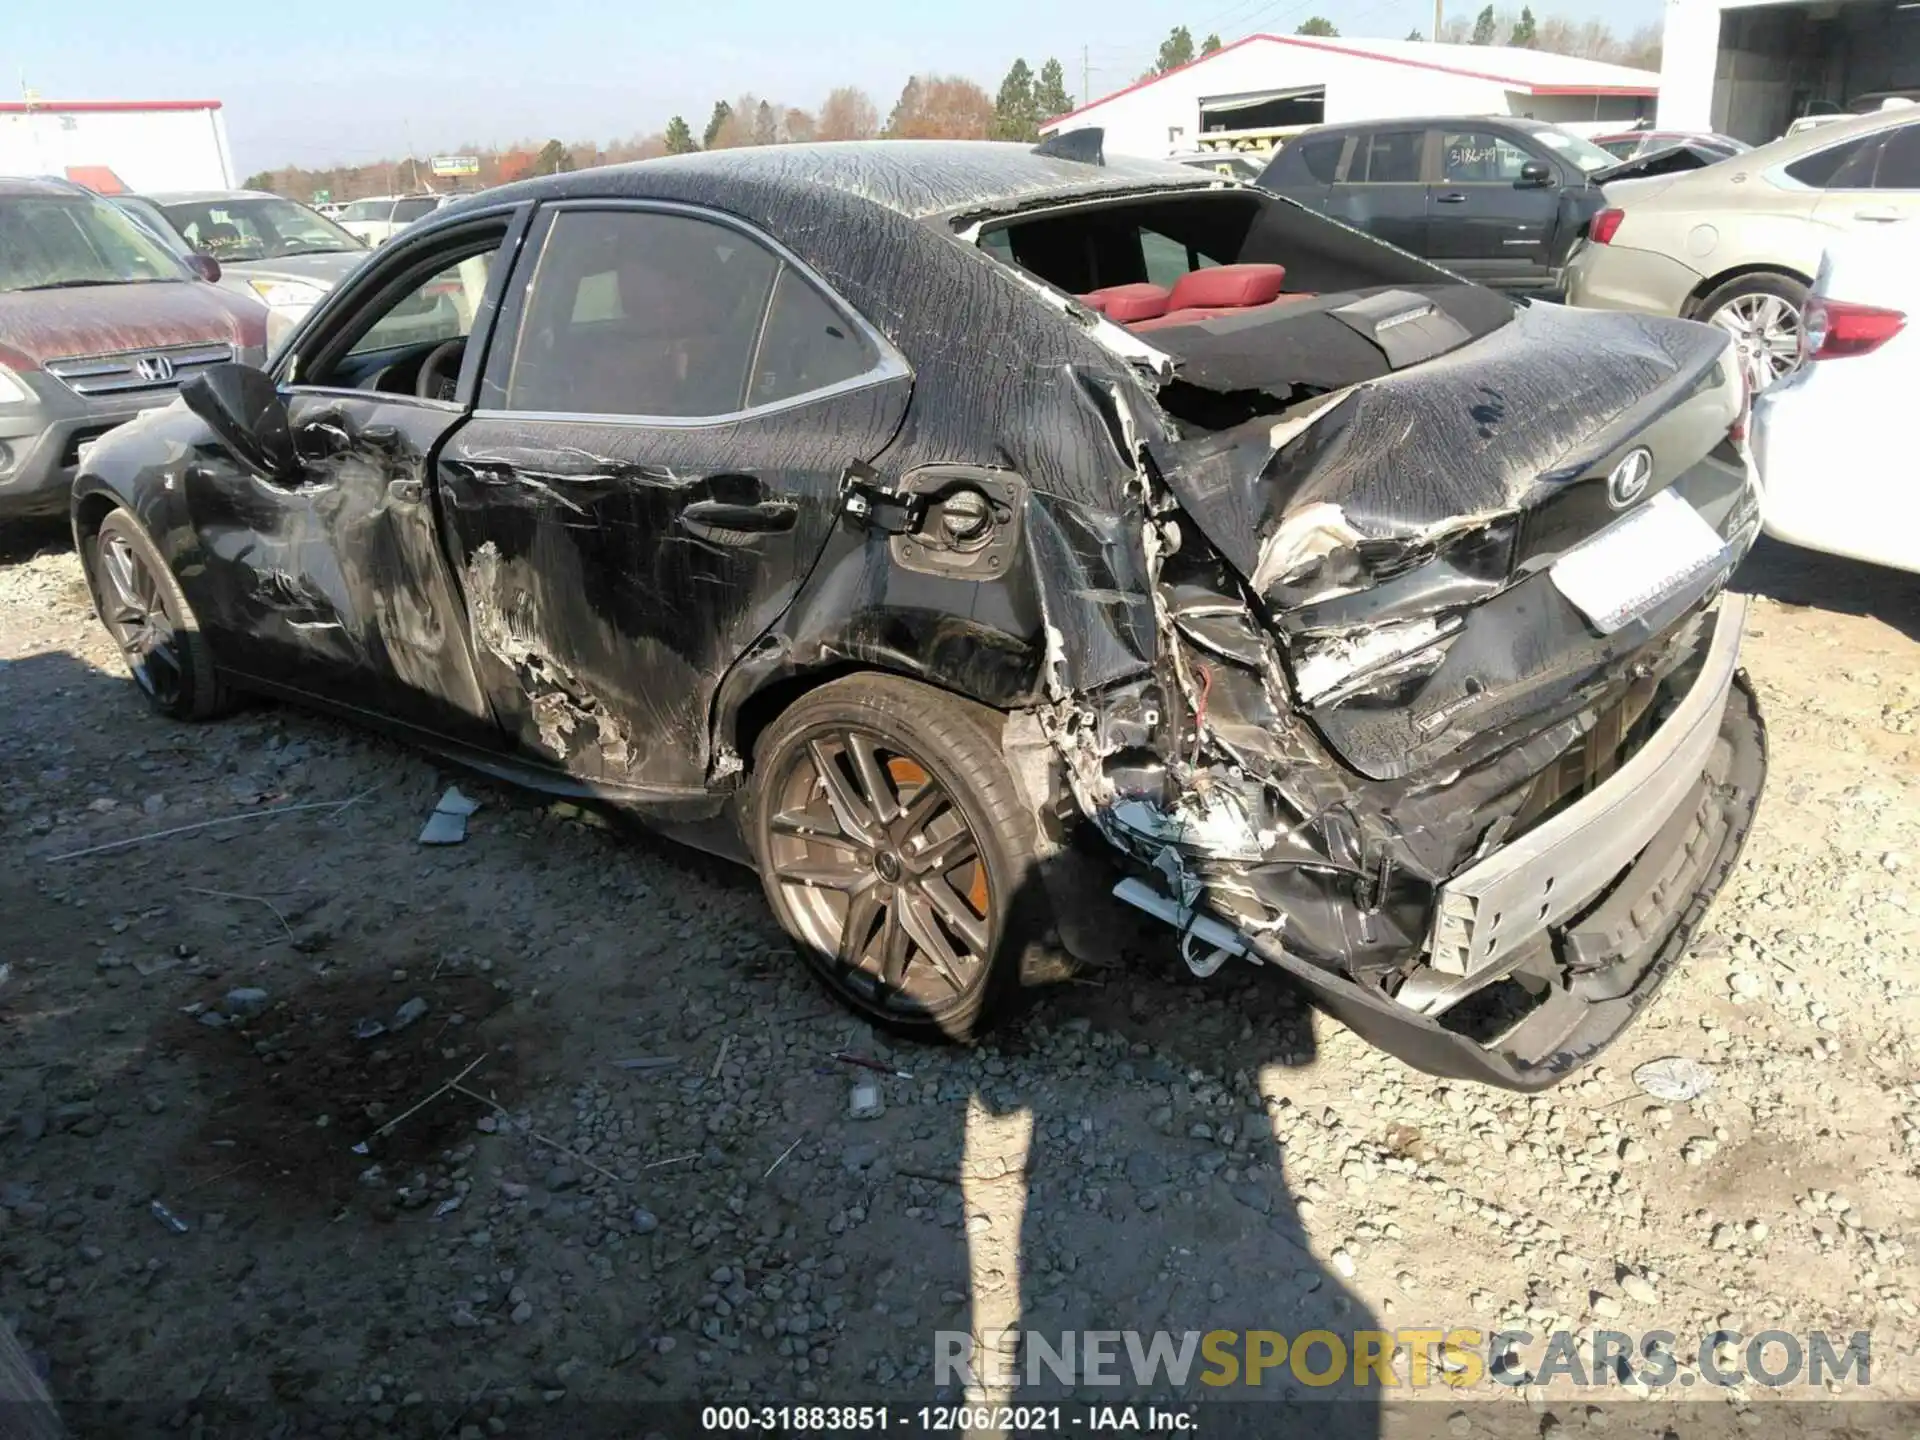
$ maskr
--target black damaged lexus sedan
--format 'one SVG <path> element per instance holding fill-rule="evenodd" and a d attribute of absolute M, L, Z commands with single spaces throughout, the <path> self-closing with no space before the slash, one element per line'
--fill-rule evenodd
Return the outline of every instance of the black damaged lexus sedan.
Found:
<path fill-rule="evenodd" d="M 1753 820 L 1765 769 L 1763 724 L 1737 659 L 1745 602 L 1722 588 L 1760 525 L 1743 435 L 1748 399 L 1722 333 L 1693 323 L 1514 302 L 1260 189 L 1173 164 L 1104 158 L 1094 131 L 1037 146 L 934 142 L 797 145 L 701 154 L 541 178 L 478 195 L 401 234 L 315 308 L 265 371 L 224 365 L 90 451 L 71 512 L 99 612 L 157 711 L 203 720 L 244 690 L 379 724 L 445 757 L 552 794 L 594 798 L 759 870 L 771 906 L 825 982 L 861 1013 L 915 1032 L 971 1037 L 1035 968 L 1048 936 L 1071 948 L 1107 889 L 1162 922 L 1195 972 L 1248 963 L 1279 971 L 1357 1032 L 1423 1070 L 1531 1090 L 1594 1057 L 1649 1003 L 1732 866 Z"/>

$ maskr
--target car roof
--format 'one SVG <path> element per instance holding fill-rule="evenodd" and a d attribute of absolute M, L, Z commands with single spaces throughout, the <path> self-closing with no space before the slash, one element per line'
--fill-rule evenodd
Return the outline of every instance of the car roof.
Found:
<path fill-rule="evenodd" d="M 14 177 L 0 176 L 0 198 L 15 198 L 29 196 L 69 196 L 80 195 L 96 199 L 101 198 L 92 191 L 74 182 L 56 177 Z"/>
<path fill-rule="evenodd" d="M 701 152 L 533 178 L 475 195 L 445 209 L 435 223 L 478 207 L 510 201 L 619 196 L 683 199 L 697 195 L 726 210 L 730 190 L 748 185 L 772 202 L 783 192 L 795 196 L 829 190 L 918 221 L 952 215 L 1003 212 L 1048 199 L 1073 199 L 1159 188 L 1207 188 L 1223 179 L 1169 161 L 1110 155 L 1098 164 L 1043 154 L 1024 144 L 975 141 L 893 140 L 780 145 Z"/>
<path fill-rule="evenodd" d="M 202 203 L 239 199 L 283 199 L 269 192 L 254 190 L 233 189 L 229 190 L 202 190 L 175 192 L 158 192 L 144 193 L 138 197 L 160 205 Z"/>
<path fill-rule="evenodd" d="M 1338 122 L 1318 126 L 1293 138 L 1299 139 L 1332 132 L 1347 132 L 1381 129 L 1404 129 L 1438 127 L 1465 123 L 1499 125 L 1528 130 L 1558 129 L 1553 123 L 1530 118 L 1507 115 L 1469 114 L 1450 114 L 1400 117 L 1360 121 Z"/>
<path fill-rule="evenodd" d="M 1739 157 L 1744 164 L 1770 168 L 1828 148 L 1853 137 L 1920 122 L 1920 106 L 1839 118 L 1778 139 L 1747 152 Z"/>

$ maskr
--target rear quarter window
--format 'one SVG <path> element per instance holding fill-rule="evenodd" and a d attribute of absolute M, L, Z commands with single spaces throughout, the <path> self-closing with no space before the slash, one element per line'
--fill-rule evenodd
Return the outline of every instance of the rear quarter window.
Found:
<path fill-rule="evenodd" d="M 1788 164 L 1784 172 L 1793 179 L 1811 188 L 1820 189 L 1830 188 L 1843 184 L 1842 171 L 1864 150 L 1868 137 L 1863 137 L 1822 149 Z"/>

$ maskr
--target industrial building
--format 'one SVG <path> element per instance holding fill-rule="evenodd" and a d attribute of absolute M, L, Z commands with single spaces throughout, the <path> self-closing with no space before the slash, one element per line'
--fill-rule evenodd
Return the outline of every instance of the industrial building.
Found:
<path fill-rule="evenodd" d="M 1793 120 L 1812 114 L 1873 109 L 1888 97 L 1920 98 L 1920 0 L 1669 0 L 1666 11 L 1658 123 L 1662 129 L 1716 130 L 1756 144 L 1779 136 Z"/>
<path fill-rule="evenodd" d="M 221 102 L 214 100 L 120 101 L 44 101 L 30 98 L 22 102 L 0 103 L 0 175 L 66 177 L 104 194 L 232 188 L 236 185 Z"/>
<path fill-rule="evenodd" d="M 1287 135 L 1317 124 L 1440 114 L 1508 115 L 1530 117 L 1585 129 L 1623 129 L 1652 117 L 1661 77 L 1653 72 L 1528 49 L 1402 41 L 1256 34 L 1046 122 L 1043 134 L 1094 126 L 1104 128 L 1106 147 L 1113 152 L 1155 156 L 1205 149 L 1265 150 Z"/>

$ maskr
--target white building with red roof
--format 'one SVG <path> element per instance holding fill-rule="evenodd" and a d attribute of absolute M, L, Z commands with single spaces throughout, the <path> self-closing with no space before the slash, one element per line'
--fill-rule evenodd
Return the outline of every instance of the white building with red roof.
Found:
<path fill-rule="evenodd" d="M 0 175 L 67 178 L 103 194 L 235 188 L 236 184 L 222 106 L 219 100 L 103 101 L 49 101 L 31 98 L 20 102 L 0 103 Z"/>
<path fill-rule="evenodd" d="M 1529 49 L 1404 41 L 1255 34 L 1180 67 L 1098 99 L 1042 125 L 1045 134 L 1096 126 L 1104 128 L 1107 151 L 1158 157 L 1208 148 L 1263 148 L 1260 141 L 1317 124 L 1451 114 L 1526 116 L 1589 131 L 1624 129 L 1653 114 L 1661 77 L 1654 72 Z"/>

